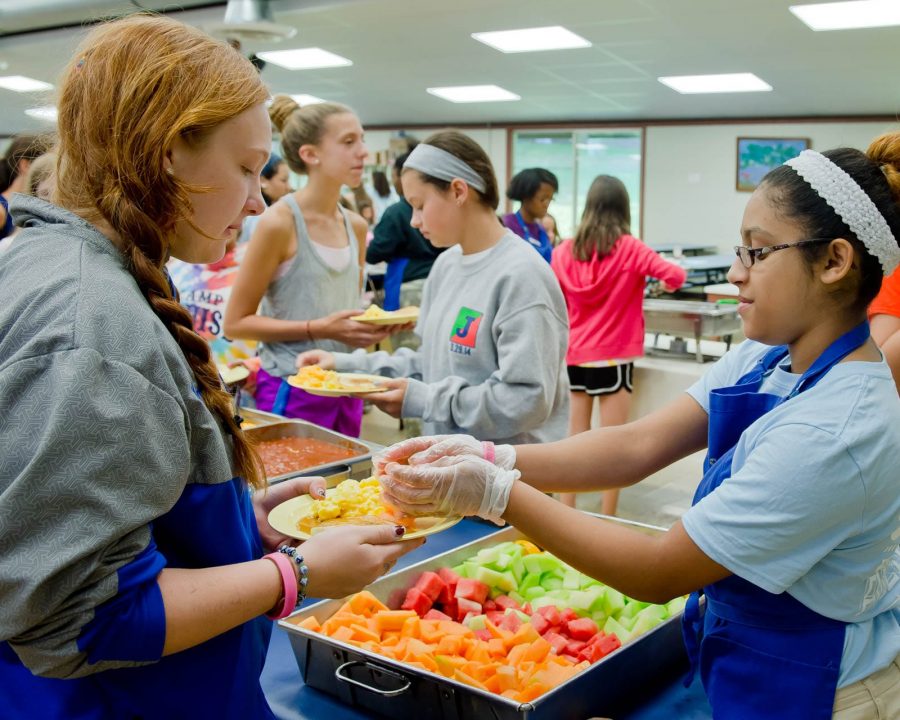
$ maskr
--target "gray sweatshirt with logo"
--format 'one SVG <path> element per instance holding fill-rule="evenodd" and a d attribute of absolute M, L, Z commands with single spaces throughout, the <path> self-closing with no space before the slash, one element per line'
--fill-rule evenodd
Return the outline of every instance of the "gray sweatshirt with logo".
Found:
<path fill-rule="evenodd" d="M 403 405 L 403 417 L 422 417 L 425 434 L 468 433 L 485 440 L 517 444 L 554 441 L 567 436 L 569 389 L 565 361 L 568 338 L 567 314 L 563 295 L 548 265 L 526 242 L 509 232 L 492 249 L 465 257 L 458 246 L 443 253 L 435 262 L 424 288 L 421 309 L 416 331 L 423 341 L 418 352 L 403 347 L 394 353 L 357 351 L 336 354 L 337 369 L 410 378 Z"/>

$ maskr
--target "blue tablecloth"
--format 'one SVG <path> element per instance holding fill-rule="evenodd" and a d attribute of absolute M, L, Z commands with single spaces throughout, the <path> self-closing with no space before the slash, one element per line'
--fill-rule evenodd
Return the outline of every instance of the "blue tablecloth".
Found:
<path fill-rule="evenodd" d="M 261 681 L 264 692 L 276 716 L 281 720 L 363 720 L 370 716 L 346 705 L 326 694 L 305 686 L 301 676 L 286 633 L 275 627 Z M 699 682 L 695 680 L 691 687 L 686 689 L 677 677 L 659 687 L 648 691 L 647 697 L 637 699 L 637 705 L 622 715 L 617 715 L 615 720 L 710 720 L 712 714 Z M 496 526 L 475 520 L 464 520 L 453 528 L 429 537 L 425 545 L 401 559 L 395 567 L 399 569 L 453 549 L 497 530 Z"/>

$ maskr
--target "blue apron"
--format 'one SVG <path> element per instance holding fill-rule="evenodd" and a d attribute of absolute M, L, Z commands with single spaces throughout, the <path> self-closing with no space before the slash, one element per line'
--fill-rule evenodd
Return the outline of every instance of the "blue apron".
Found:
<path fill-rule="evenodd" d="M 690 595 L 683 617 L 683 633 L 692 668 L 684 684 L 689 685 L 698 667 L 716 719 L 764 718 L 771 720 L 831 720 L 844 644 L 846 623 L 821 616 L 787 593 L 772 594 L 734 574 L 702 589 L 706 599 L 705 616 L 701 617 L 698 591 Z M 708 453 L 704 463 L 704 475 L 693 499 L 694 505 L 729 478 L 736 444 L 745 429 L 775 407 L 816 384 L 837 363 L 868 340 L 870 327 L 864 322 L 834 341 L 803 375 L 787 397 L 758 392 L 764 379 L 788 353 L 787 346 L 773 347 L 736 385 L 710 391 Z"/>
<path fill-rule="evenodd" d="M 527 224 L 521 214 L 521 211 L 516 211 L 515 217 L 522 230 L 522 237 L 537 250 L 542 257 L 549 263 L 551 259 L 553 248 L 546 231 L 540 223 L 536 223 L 538 227 L 538 238 L 532 237 Z"/>

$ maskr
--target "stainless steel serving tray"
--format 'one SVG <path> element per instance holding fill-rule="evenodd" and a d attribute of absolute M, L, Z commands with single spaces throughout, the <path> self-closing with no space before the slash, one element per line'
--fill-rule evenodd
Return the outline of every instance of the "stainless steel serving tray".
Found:
<path fill-rule="evenodd" d="M 252 427 L 246 427 L 242 425 L 246 431 L 275 423 L 286 421 L 288 419 L 283 416 L 255 409 L 240 407 L 238 412 L 242 419 L 248 423 L 252 424 Z"/>
<path fill-rule="evenodd" d="M 345 447 L 354 452 L 353 456 L 347 458 L 305 468 L 268 478 L 270 485 L 293 477 L 317 475 L 325 476 L 329 487 L 333 486 L 345 479 L 361 479 L 371 475 L 371 456 L 381 447 L 336 432 L 302 420 L 283 420 L 246 430 L 246 435 L 256 442 L 291 437 L 311 438 L 321 440 Z"/>
<path fill-rule="evenodd" d="M 360 711 L 396 718 L 409 717 L 462 720 L 489 718 L 496 720 L 557 720 L 561 718 L 589 719 L 592 715 L 618 713 L 623 706 L 645 697 L 652 685 L 668 680 L 687 663 L 680 628 L 680 613 L 532 702 L 520 703 L 358 648 L 297 626 L 292 622 L 314 615 L 321 623 L 337 611 L 344 600 L 329 600 L 314 604 L 279 622 L 279 626 L 287 632 L 305 684 L 335 696 Z M 368 589 L 383 602 L 393 608 L 399 607 L 404 595 L 422 572 L 444 566 L 452 566 L 473 555 L 480 549 L 503 541 L 523 539 L 524 535 L 515 528 L 509 527 L 453 550 L 391 574 L 372 584 Z M 607 519 L 653 534 L 664 529 L 615 518 Z"/>
<path fill-rule="evenodd" d="M 652 299 L 644 299 L 643 307 L 646 331 L 691 336 L 696 338 L 727 335 L 737 332 L 741 327 L 741 321 L 737 311 L 737 305 L 695 301 Z"/>

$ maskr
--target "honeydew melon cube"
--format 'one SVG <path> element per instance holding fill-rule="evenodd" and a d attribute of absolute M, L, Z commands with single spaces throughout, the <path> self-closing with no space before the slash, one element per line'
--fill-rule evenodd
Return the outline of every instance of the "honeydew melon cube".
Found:
<path fill-rule="evenodd" d="M 636 615 L 629 616 L 625 616 L 621 615 L 617 617 L 617 621 L 624 627 L 631 631 L 636 623 L 637 617 Z"/>
<path fill-rule="evenodd" d="M 637 636 L 642 634 L 662 623 L 665 618 L 660 614 L 665 611 L 662 607 L 653 605 L 644 609 L 636 616 L 634 624 L 631 631 L 633 636 Z"/>
<path fill-rule="evenodd" d="M 458 565 L 451 568 L 451 570 L 461 577 L 468 577 L 466 567 L 466 563 L 462 563 Z"/>
<path fill-rule="evenodd" d="M 526 570 L 521 554 L 512 557 L 512 561 L 510 564 L 510 569 L 520 586 L 523 579 L 526 575 Z"/>
<path fill-rule="evenodd" d="M 526 600 L 530 601 L 544 596 L 546 593 L 545 589 L 539 585 L 535 585 L 522 590 L 520 586 L 520 590 Z M 513 597 L 511 593 L 509 597 Z"/>
<path fill-rule="evenodd" d="M 493 588 L 497 588 L 505 592 L 515 591 L 519 588 L 512 573 L 506 572 L 499 572 L 486 567 L 480 567 L 473 571 L 469 577 L 480 581 Z"/>
<path fill-rule="evenodd" d="M 519 592 L 523 593 L 530 588 L 535 587 L 540 587 L 541 576 L 536 573 L 526 573 L 519 582 Z"/>
<path fill-rule="evenodd" d="M 571 591 L 560 588 L 553 590 L 547 591 L 547 595 L 560 601 L 564 603 L 568 603 L 570 599 L 570 595 Z M 561 608 L 568 605 L 560 605 Z"/>
<path fill-rule="evenodd" d="M 635 617 L 643 608 L 640 602 L 632 601 L 627 603 L 623 609 L 622 609 L 617 616 L 621 623 L 623 619 Z"/>
<path fill-rule="evenodd" d="M 679 613 L 683 612 L 687 600 L 683 597 L 677 597 L 666 603 L 666 608 L 670 616 L 679 614 Z"/>
<path fill-rule="evenodd" d="M 541 586 L 548 590 L 554 590 L 561 589 L 563 585 L 563 581 L 559 578 L 555 576 L 551 575 L 549 576 L 542 576 L 541 582 Z"/>
<path fill-rule="evenodd" d="M 607 615 L 601 610 L 590 612 L 590 616 L 598 626 L 598 627 L 602 628 L 607 620 Z"/>
<path fill-rule="evenodd" d="M 605 616 L 607 615 L 606 608 L 606 595 L 608 588 L 600 585 L 593 585 L 583 591 L 595 594 L 589 610 L 594 614 L 601 613 Z"/>
<path fill-rule="evenodd" d="M 588 592 L 577 590 L 570 590 L 568 599 L 570 608 L 581 614 L 589 614 L 589 609 L 594 599 Z"/>
<path fill-rule="evenodd" d="M 563 587 L 572 590 L 577 590 L 580 586 L 580 574 L 576 571 L 567 571 L 563 577 Z"/>
<path fill-rule="evenodd" d="M 547 553 L 537 553 L 524 556 L 523 562 L 527 571 L 542 574 L 549 572 L 553 572 L 561 575 L 560 569 L 561 563 L 558 559 Z"/>
<path fill-rule="evenodd" d="M 500 552 L 496 546 L 494 547 L 486 548 L 479 550 L 472 559 L 473 560 L 481 564 L 492 564 L 496 562 L 500 554 Z"/>
<path fill-rule="evenodd" d="M 608 617 L 602 629 L 604 633 L 611 634 L 615 634 L 624 646 L 631 638 L 631 632 L 620 623 L 614 617 Z"/>
<path fill-rule="evenodd" d="M 561 600 L 547 595 L 543 596 L 530 600 L 531 607 L 535 611 L 542 607 L 553 605 L 553 606 L 560 607 Z"/>
<path fill-rule="evenodd" d="M 607 587 L 606 590 L 603 611 L 609 616 L 617 616 L 620 611 L 625 607 L 625 598 L 623 594 L 611 587 Z"/>
<path fill-rule="evenodd" d="M 515 615 L 523 622 L 530 622 L 530 615 L 520 610 L 513 608 L 507 608 L 504 612 L 505 615 Z"/>
<path fill-rule="evenodd" d="M 464 621 L 464 624 L 472 630 L 482 630 L 486 628 L 486 623 L 487 617 L 483 614 L 478 614 L 470 617 Z"/>

